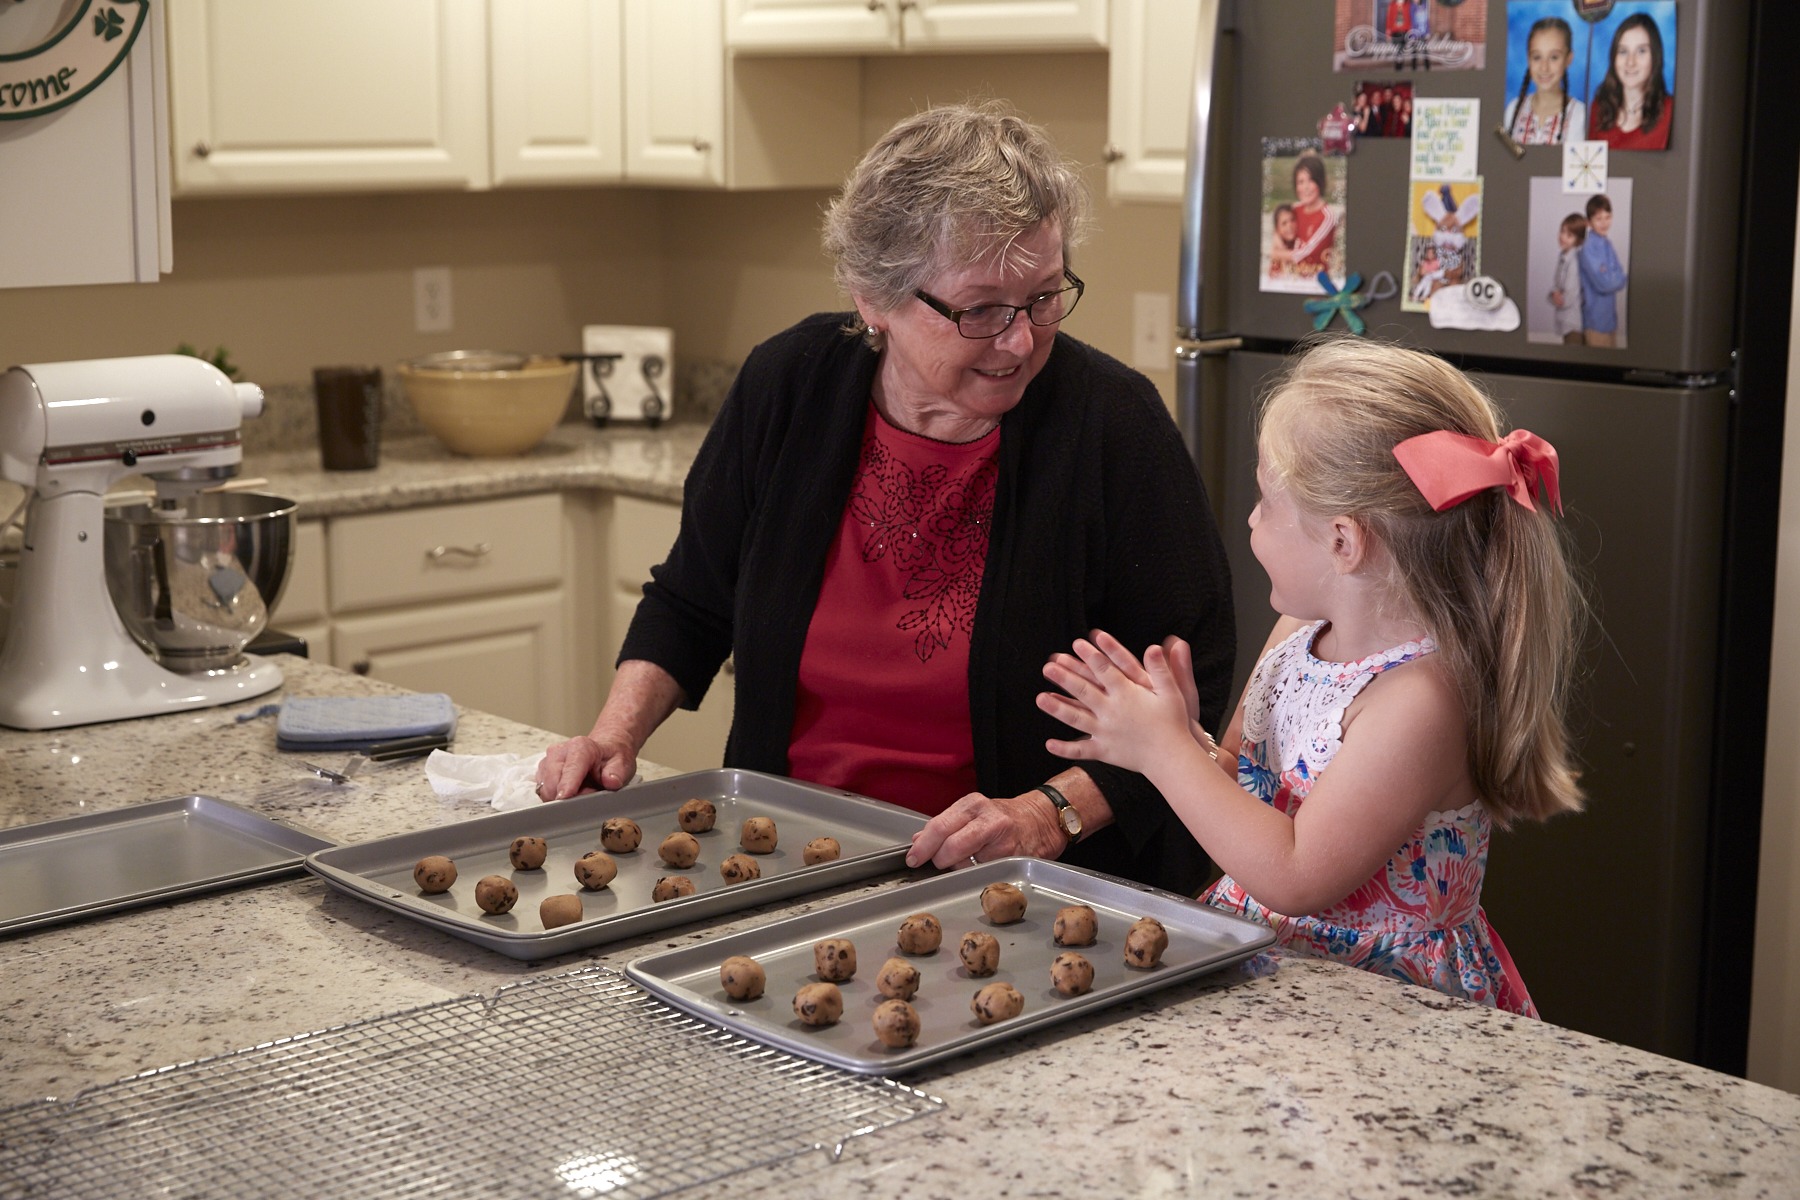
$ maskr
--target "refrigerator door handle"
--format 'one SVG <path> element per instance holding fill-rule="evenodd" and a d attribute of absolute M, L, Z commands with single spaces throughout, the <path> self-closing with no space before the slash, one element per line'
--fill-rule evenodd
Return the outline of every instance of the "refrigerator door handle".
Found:
<path fill-rule="evenodd" d="M 1207 169 L 1211 155 L 1214 90 L 1226 0 L 1201 0 L 1189 124 L 1189 142 L 1185 170 L 1184 210 L 1181 234 L 1177 309 L 1177 338 L 1196 341 L 1201 335 L 1202 237 L 1205 227 Z"/>

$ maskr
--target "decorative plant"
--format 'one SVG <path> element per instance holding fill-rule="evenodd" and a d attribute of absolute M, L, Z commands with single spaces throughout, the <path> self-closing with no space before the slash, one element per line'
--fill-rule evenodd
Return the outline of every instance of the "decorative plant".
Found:
<path fill-rule="evenodd" d="M 191 344 L 184 342 L 175 347 L 175 353 L 205 359 L 231 379 L 236 380 L 239 374 L 239 368 L 230 362 L 227 348 L 221 345 L 215 348 L 210 356 L 203 354 Z"/>

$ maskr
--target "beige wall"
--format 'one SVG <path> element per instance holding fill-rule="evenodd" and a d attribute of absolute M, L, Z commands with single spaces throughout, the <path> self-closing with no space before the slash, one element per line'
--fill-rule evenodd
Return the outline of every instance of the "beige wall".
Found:
<path fill-rule="evenodd" d="M 248 379 L 268 384 L 305 382 L 314 364 L 357 361 L 387 364 L 431 350 L 483 347 L 549 352 L 577 349 L 580 326 L 591 323 L 668 324 L 676 330 L 676 352 L 736 361 L 758 340 L 808 312 L 842 306 L 816 233 L 828 192 L 727 193 L 619 188 L 181 200 L 174 202 L 174 272 L 158 284 L 0 291 L 0 369 L 12 363 L 163 352 L 183 343 L 227 346 Z M 874 58 L 864 64 L 864 129 L 871 140 L 893 120 L 929 102 L 990 95 L 1005 97 L 1051 129 L 1065 153 L 1085 165 L 1100 204 L 1097 234 L 1075 261 L 1090 289 L 1070 331 L 1129 361 L 1133 292 L 1173 292 L 1179 215 L 1175 205 L 1109 205 L 1103 200 L 1107 61 L 1104 54 Z M 450 266 L 456 329 L 446 336 L 413 332 L 412 269 Z M 1152 374 L 1167 397 L 1174 374 L 1167 368 Z"/>
<path fill-rule="evenodd" d="M 1796 261 L 1781 494 L 1776 595 L 1755 940 L 1751 1022 L 1747 1076 L 1753 1080 L 1800 1093 L 1800 739 L 1794 735 L 1800 730 L 1800 263 Z"/>

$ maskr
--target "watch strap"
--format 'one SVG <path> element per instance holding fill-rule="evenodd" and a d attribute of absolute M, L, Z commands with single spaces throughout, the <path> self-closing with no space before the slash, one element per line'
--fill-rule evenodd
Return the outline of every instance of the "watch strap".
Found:
<path fill-rule="evenodd" d="M 1082 831 L 1082 821 L 1079 813 L 1058 788 L 1053 785 L 1047 783 L 1038 785 L 1036 789 L 1047 796 L 1057 811 L 1058 820 L 1073 845 Z"/>

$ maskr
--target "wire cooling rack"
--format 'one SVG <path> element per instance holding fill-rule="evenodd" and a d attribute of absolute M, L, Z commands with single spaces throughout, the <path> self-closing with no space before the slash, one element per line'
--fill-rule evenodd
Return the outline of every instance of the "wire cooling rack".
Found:
<path fill-rule="evenodd" d="M 86 1089 L 67 1102 L 46 1101 L 0 1110 L 0 1197 L 456 1197 L 658 1197 L 818 1149 L 836 1156 L 848 1139 L 941 1110 L 942 1101 L 892 1081 L 862 1077 L 750 1042 L 665 1006 L 607 967 L 593 967 L 202 1059 Z"/>

